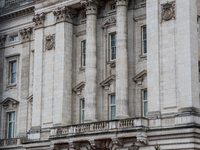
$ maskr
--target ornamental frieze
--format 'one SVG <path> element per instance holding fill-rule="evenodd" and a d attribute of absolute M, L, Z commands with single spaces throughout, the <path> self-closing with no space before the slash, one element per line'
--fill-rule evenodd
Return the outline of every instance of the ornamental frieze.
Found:
<path fill-rule="evenodd" d="M 22 41 L 22 42 L 29 41 L 31 39 L 32 27 L 28 27 L 30 28 L 26 28 L 19 31 L 22 38 L 21 37 Z"/>
<path fill-rule="evenodd" d="M 64 7 L 60 7 L 55 10 L 53 10 L 53 13 L 56 18 L 56 22 L 58 23 L 59 22 L 68 21 L 72 21 L 75 17 L 77 15 L 77 11 L 75 9 L 65 6 Z"/>
<path fill-rule="evenodd" d="M 32 20 L 33 20 L 34 23 L 35 21 L 35 29 L 41 28 L 44 27 L 45 13 L 44 12 L 40 14 L 36 14 Z"/>
<path fill-rule="evenodd" d="M 46 36 L 45 41 L 45 46 L 46 50 L 51 50 L 55 48 L 55 34 L 50 35 Z"/>
<path fill-rule="evenodd" d="M 162 5 L 162 15 L 161 18 L 162 16 L 162 21 L 165 20 L 163 21 L 168 21 L 172 19 L 175 19 L 175 2 L 174 1 L 172 2 L 167 2 L 167 3 Z"/>

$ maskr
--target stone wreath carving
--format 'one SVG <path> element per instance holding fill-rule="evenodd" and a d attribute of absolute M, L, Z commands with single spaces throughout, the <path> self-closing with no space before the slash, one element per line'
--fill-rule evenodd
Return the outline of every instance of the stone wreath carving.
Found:
<path fill-rule="evenodd" d="M 45 46 L 48 51 L 49 50 L 56 48 L 55 47 L 55 34 L 51 35 L 48 35 L 46 38 L 45 43 L 46 41 Z"/>
<path fill-rule="evenodd" d="M 167 2 L 167 3 L 162 5 L 162 20 L 167 21 L 172 20 L 170 19 L 175 19 L 175 2 Z"/>
<path fill-rule="evenodd" d="M 115 17 L 111 17 L 107 19 L 102 23 L 102 28 L 105 28 L 111 25 L 117 24 L 116 23 L 116 18 Z"/>

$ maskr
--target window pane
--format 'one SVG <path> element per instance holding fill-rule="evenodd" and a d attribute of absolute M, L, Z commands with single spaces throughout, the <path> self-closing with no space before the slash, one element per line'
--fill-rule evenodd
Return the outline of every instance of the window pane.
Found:
<path fill-rule="evenodd" d="M 84 110 L 82 110 L 82 123 L 84 123 Z"/>
<path fill-rule="evenodd" d="M 148 102 L 144 102 L 144 115 L 145 117 L 148 111 Z"/>
<path fill-rule="evenodd" d="M 113 104 L 115 104 L 115 95 L 111 95 L 111 99 L 110 103 Z"/>
<path fill-rule="evenodd" d="M 147 90 L 144 90 L 143 93 L 143 100 L 147 100 Z"/>
<path fill-rule="evenodd" d="M 86 101 L 82 100 L 82 109 L 85 109 L 85 102 Z"/>
<path fill-rule="evenodd" d="M 111 106 L 111 120 L 114 120 L 116 115 L 116 107 L 115 106 Z"/>
<path fill-rule="evenodd" d="M 11 76 L 11 83 L 16 83 L 16 73 L 12 73 Z"/>

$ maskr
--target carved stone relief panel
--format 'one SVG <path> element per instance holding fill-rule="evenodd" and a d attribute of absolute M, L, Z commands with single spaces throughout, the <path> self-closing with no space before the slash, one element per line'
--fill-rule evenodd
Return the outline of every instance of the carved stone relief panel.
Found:
<path fill-rule="evenodd" d="M 46 50 L 51 50 L 55 48 L 55 34 L 50 35 L 46 36 L 45 41 L 45 46 Z"/>
<path fill-rule="evenodd" d="M 174 1 L 172 2 L 168 2 L 162 5 L 162 13 L 161 16 L 162 14 L 161 18 L 162 16 L 162 21 L 168 21 L 172 19 L 175 19 L 175 2 Z"/>

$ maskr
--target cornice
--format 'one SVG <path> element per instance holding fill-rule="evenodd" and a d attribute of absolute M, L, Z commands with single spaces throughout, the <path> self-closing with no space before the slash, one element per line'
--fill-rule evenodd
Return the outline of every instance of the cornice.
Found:
<path fill-rule="evenodd" d="M 2 20 L 2 21 L 14 18 L 24 15 L 34 12 L 35 7 L 33 6 L 28 7 L 24 8 L 11 12 L 1 15 L 0 16 L 0 20 Z"/>

